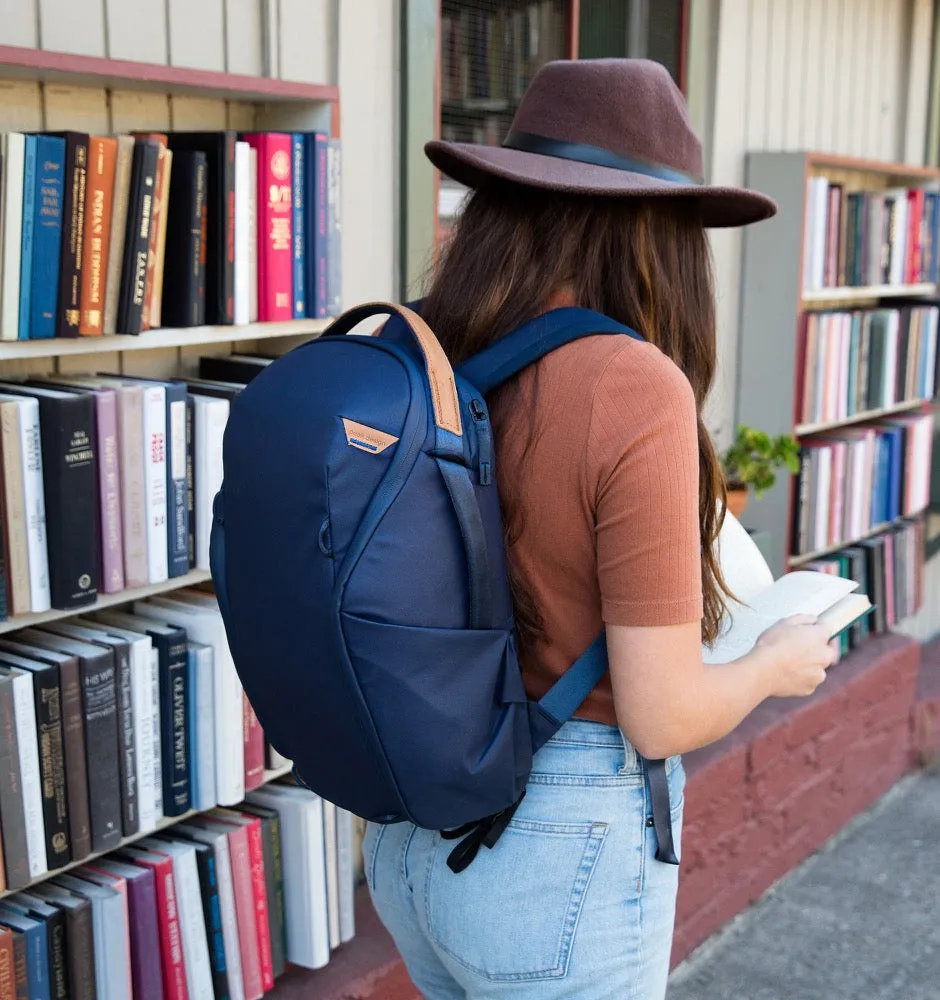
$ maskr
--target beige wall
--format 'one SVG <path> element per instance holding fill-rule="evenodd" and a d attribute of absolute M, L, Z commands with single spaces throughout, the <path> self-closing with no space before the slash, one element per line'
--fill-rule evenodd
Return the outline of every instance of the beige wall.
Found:
<path fill-rule="evenodd" d="M 397 0 L 3 0 L 0 21 L 0 44 L 28 46 L 80 54 L 275 77 L 312 83 L 339 83 L 344 174 L 343 225 L 344 302 L 394 295 L 397 286 L 395 265 L 397 62 Z M 0 130 L 84 128 L 99 131 L 157 128 L 252 128 L 255 110 L 247 104 L 151 94 L 14 82 L 0 79 Z"/>
<path fill-rule="evenodd" d="M 877 159 L 923 163 L 927 116 L 932 13 L 932 0 L 709 0 L 717 18 L 713 42 L 710 122 L 704 114 L 699 96 L 692 103 L 698 121 L 705 125 L 712 183 L 742 185 L 745 175 L 745 154 L 750 151 L 816 150 Z M 733 428 L 739 315 L 740 233 L 715 231 L 711 237 L 717 272 L 720 375 L 710 406 L 709 423 L 720 444 L 726 443 Z M 692 44 L 709 44 L 701 32 Z M 742 335 L 760 337 L 760 330 L 749 329 Z"/>

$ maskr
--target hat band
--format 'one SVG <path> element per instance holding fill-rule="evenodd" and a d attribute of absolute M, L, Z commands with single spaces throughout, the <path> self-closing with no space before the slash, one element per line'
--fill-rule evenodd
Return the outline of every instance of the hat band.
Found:
<path fill-rule="evenodd" d="M 702 179 L 664 165 L 621 155 L 600 147 L 558 140 L 519 130 L 512 130 L 502 144 L 504 148 L 574 161 L 639 174 L 672 183 L 702 185 Z"/>

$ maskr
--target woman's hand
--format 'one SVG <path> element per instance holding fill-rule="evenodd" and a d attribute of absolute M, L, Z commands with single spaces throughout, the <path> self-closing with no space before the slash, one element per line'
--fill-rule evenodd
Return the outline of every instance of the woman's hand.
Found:
<path fill-rule="evenodd" d="M 829 628 L 812 616 L 798 615 L 781 620 L 762 634 L 754 649 L 765 660 L 771 696 L 779 697 L 808 696 L 826 679 L 826 671 L 835 661 L 835 652 L 830 643 Z"/>

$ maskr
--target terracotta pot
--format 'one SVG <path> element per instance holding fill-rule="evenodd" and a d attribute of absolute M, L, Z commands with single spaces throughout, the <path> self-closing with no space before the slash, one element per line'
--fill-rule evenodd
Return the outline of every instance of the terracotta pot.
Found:
<path fill-rule="evenodd" d="M 727 510 L 739 519 L 747 506 L 749 498 L 749 490 L 745 487 L 729 487 L 727 491 Z"/>

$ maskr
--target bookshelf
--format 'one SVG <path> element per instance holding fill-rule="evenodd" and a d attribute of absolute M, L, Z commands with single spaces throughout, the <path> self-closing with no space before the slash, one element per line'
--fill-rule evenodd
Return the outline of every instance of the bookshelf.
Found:
<path fill-rule="evenodd" d="M 818 450 L 851 448 L 860 436 L 899 424 L 907 427 L 928 411 L 935 381 L 937 268 L 937 199 L 940 171 L 901 164 L 875 162 L 812 152 L 749 154 L 746 184 L 773 196 L 780 208 L 776 218 L 745 230 L 743 246 L 737 420 L 774 434 L 794 434 L 804 457 Z M 859 491 L 878 491 L 878 477 L 850 481 L 849 496 L 833 500 L 825 516 L 834 535 L 821 544 L 800 544 L 807 517 L 801 504 L 800 477 L 780 476 L 772 491 L 750 504 L 744 517 L 748 527 L 769 533 L 769 562 L 775 575 L 834 557 L 855 544 L 864 546 L 887 530 L 903 531 L 923 516 L 915 497 L 905 506 L 904 484 L 896 518 L 873 517 L 849 524 L 848 505 L 854 502 L 867 516 L 868 496 L 859 502 Z M 871 345 L 884 343 L 884 359 L 901 351 L 889 376 Z"/>

